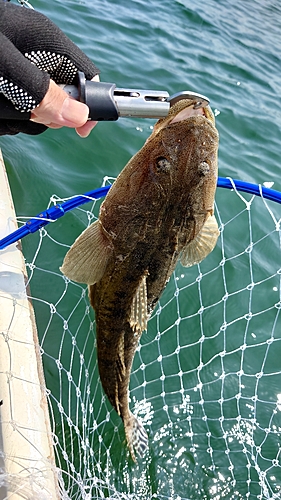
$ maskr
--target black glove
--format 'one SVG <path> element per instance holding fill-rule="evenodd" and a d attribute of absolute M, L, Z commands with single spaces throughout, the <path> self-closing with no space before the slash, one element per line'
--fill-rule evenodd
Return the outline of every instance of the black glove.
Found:
<path fill-rule="evenodd" d="M 17 109 L 23 112 L 29 112 L 41 102 L 48 90 L 50 77 L 57 83 L 72 84 L 78 71 L 82 71 L 89 80 L 99 73 L 98 69 L 82 51 L 52 22 L 45 16 L 34 10 L 0 1 L 0 117 L 1 115 L 1 108 L 12 104 Z M 21 132 L 34 135 L 41 133 L 48 128 L 44 125 L 39 124 L 26 120 L 8 120 L 0 119 L 0 135 L 15 134 Z"/>

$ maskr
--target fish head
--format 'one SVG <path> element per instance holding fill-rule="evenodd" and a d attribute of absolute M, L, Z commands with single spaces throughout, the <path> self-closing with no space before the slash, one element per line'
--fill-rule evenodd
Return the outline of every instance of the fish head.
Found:
<path fill-rule="evenodd" d="M 181 199 L 194 196 L 193 203 L 200 206 L 200 201 L 208 209 L 212 210 L 213 206 L 218 172 L 217 162 L 218 144 L 218 133 L 215 126 L 215 119 L 210 107 L 194 109 L 194 101 L 184 99 L 172 106 L 167 116 L 156 123 L 152 133 L 138 154 L 142 157 L 145 168 L 143 174 L 143 181 L 147 184 L 161 186 L 160 192 L 170 198 Z"/>
<path fill-rule="evenodd" d="M 123 234 L 123 240 L 134 246 L 135 239 L 141 239 L 146 232 L 148 227 L 159 229 L 159 221 L 166 220 L 167 216 L 172 220 L 176 220 L 175 227 L 186 225 L 184 221 L 188 219 L 193 220 L 197 217 L 196 230 L 191 232 L 194 238 L 209 215 L 213 215 L 214 199 L 217 181 L 217 165 L 218 135 L 213 114 L 210 108 L 194 109 L 195 101 L 184 99 L 171 106 L 168 115 L 156 123 L 151 135 L 141 149 L 130 160 L 119 175 L 109 192 L 101 207 L 99 218 L 105 231 L 115 239 L 119 235 Z M 132 236 L 131 227 L 135 228 Z"/>

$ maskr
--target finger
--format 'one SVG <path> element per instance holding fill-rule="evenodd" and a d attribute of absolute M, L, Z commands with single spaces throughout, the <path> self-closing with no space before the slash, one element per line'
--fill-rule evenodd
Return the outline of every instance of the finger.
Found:
<path fill-rule="evenodd" d="M 82 126 L 87 123 L 89 114 L 89 107 L 85 104 L 67 97 L 64 101 L 62 106 L 60 116 L 58 122 L 60 125 L 69 127 L 78 128 Z"/>
<path fill-rule="evenodd" d="M 54 123 L 51 123 L 47 125 L 49 127 L 47 128 L 58 129 L 63 127 L 60 125 L 58 125 Z"/>
<path fill-rule="evenodd" d="M 65 126 L 74 128 L 79 127 L 83 125 L 87 122 L 89 113 L 89 108 L 84 104 L 80 102 L 74 100 L 66 96 L 60 107 L 56 108 L 49 109 L 46 107 L 43 109 L 36 108 L 31 114 L 31 121 L 38 123 L 42 123 L 47 126 L 50 126 L 50 124 L 55 124 L 59 127 Z"/>
<path fill-rule="evenodd" d="M 76 128 L 76 131 L 79 136 L 83 138 L 89 137 L 88 136 L 92 130 L 97 124 L 99 122 L 93 121 L 87 121 L 82 127 Z"/>
<path fill-rule="evenodd" d="M 49 88 L 44 98 L 39 105 L 32 111 L 31 116 L 32 121 L 46 125 L 55 124 L 59 126 L 65 126 L 73 128 L 79 128 L 87 122 L 89 113 L 89 107 L 85 104 L 70 98 L 63 89 L 59 87 L 56 83 L 50 80 Z"/>

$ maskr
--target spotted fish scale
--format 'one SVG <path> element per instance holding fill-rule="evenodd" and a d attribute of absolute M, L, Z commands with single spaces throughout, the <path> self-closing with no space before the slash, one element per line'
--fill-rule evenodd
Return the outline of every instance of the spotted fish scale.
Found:
<path fill-rule="evenodd" d="M 96 315 L 97 347 L 99 373 L 103 388 L 110 402 L 122 419 L 128 445 L 132 458 L 136 461 L 136 455 L 143 456 L 148 445 L 148 437 L 142 425 L 129 409 L 129 386 L 132 363 L 142 332 L 147 329 L 147 321 L 179 260 L 186 267 L 199 263 L 214 249 L 219 233 L 214 214 L 214 199 L 217 181 L 217 165 L 218 135 L 210 108 L 194 108 L 194 100 L 183 99 L 172 106 L 167 117 L 158 121 L 144 146 L 128 163 L 119 175 L 101 206 L 98 220 L 85 230 L 75 242 L 65 257 L 61 271 L 72 280 L 89 284 L 90 301 Z"/>

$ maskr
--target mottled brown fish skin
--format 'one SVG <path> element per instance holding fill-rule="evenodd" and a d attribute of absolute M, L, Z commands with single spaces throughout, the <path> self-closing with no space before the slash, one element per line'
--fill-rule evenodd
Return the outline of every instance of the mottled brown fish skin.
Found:
<path fill-rule="evenodd" d="M 214 199 L 217 181 L 217 165 L 218 133 L 213 123 L 204 116 L 193 116 L 184 121 L 169 125 L 169 120 L 183 108 L 186 101 L 179 101 L 171 110 L 168 117 L 157 122 L 155 129 L 161 129 L 157 134 L 153 133 L 142 149 L 129 161 L 114 183 L 101 207 L 99 219 L 114 248 L 112 267 L 108 270 L 99 284 L 100 297 L 104 287 L 108 288 L 113 281 L 118 282 L 117 289 L 120 296 L 125 293 L 128 304 L 129 293 L 128 284 L 133 282 L 132 293 L 143 275 L 147 274 L 147 286 L 149 313 L 153 309 L 164 287 L 174 268 L 182 248 L 197 236 L 208 216 L 213 213 Z M 158 166 L 158 158 L 167 158 L 171 166 L 167 170 Z M 204 163 L 209 164 L 209 171 L 205 176 L 199 168 Z M 119 268 L 122 268 L 122 282 L 119 276 Z"/>
<path fill-rule="evenodd" d="M 101 207 L 99 217 L 99 230 L 104 246 L 106 264 L 101 279 L 89 286 L 90 301 L 95 311 L 96 319 L 98 361 L 101 382 L 110 402 L 124 421 L 124 427 L 131 455 L 135 461 L 135 451 L 142 456 L 147 446 L 147 437 L 141 425 L 130 412 L 128 390 L 133 359 L 142 333 L 146 326 L 147 317 L 153 310 L 174 269 L 181 254 L 199 234 L 207 220 L 213 213 L 214 199 L 217 181 L 217 163 L 218 135 L 211 110 L 204 115 L 191 116 L 175 123 L 170 123 L 181 111 L 190 106 L 191 102 L 186 100 L 178 103 L 171 108 L 168 117 L 158 121 L 150 137 L 142 148 L 129 162 L 115 181 Z M 138 302 L 136 318 L 132 317 L 132 304 L 137 296 Z"/>
<path fill-rule="evenodd" d="M 147 275 L 147 296 L 148 314 L 152 311 L 175 266 L 183 246 L 197 235 L 213 207 L 217 178 L 217 153 L 218 137 L 216 129 L 201 115 L 189 118 L 186 123 L 179 122 L 164 128 L 147 142 L 143 149 L 135 155 L 124 169 L 114 184 L 101 208 L 99 219 L 106 232 L 112 240 L 114 248 L 114 254 L 101 281 L 90 287 L 90 297 L 91 303 L 96 312 L 98 360 L 101 380 L 105 391 L 111 403 L 125 421 L 130 421 L 128 398 L 128 390 L 132 363 L 141 333 L 138 328 L 134 333 L 130 325 L 131 303 L 143 276 Z M 206 161 L 212 167 L 206 177 L 202 174 L 197 167 Z M 165 162 L 159 165 L 159 158 L 166 158 L 171 166 L 165 166 Z"/>

